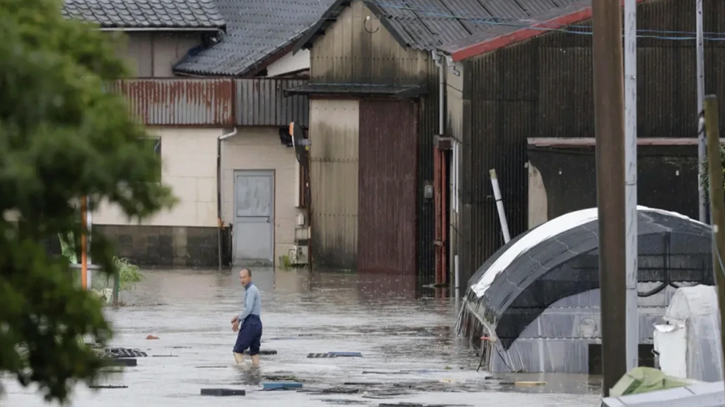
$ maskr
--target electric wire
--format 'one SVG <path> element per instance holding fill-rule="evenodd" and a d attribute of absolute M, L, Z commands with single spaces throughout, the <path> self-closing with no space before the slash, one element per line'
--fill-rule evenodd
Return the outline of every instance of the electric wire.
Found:
<path fill-rule="evenodd" d="M 471 23 L 536 30 L 558 32 L 579 35 L 593 35 L 592 26 L 575 24 L 566 25 L 558 23 L 536 21 L 532 19 L 519 19 L 507 17 L 491 16 L 482 17 L 478 16 L 467 16 L 457 15 L 437 8 L 427 10 L 423 7 L 413 7 L 376 0 L 367 0 L 366 3 L 371 3 L 386 9 L 412 12 L 414 17 L 424 17 L 444 19 L 452 19 Z M 637 35 L 637 38 L 677 41 L 696 41 L 696 32 L 676 30 L 637 29 L 637 33 L 643 33 L 643 35 Z M 725 41 L 725 32 L 704 32 L 704 41 Z M 644 33 L 655 34 L 677 34 L 681 36 L 665 35 L 648 35 Z M 388 16 L 395 20 L 405 16 Z"/>

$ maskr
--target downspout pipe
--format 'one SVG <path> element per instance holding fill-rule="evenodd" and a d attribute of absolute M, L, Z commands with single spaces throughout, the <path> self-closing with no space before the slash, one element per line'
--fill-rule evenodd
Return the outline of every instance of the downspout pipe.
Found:
<path fill-rule="evenodd" d="M 445 85 L 446 87 L 445 78 L 445 56 L 439 53 L 435 50 L 432 50 L 432 55 L 439 73 L 439 130 L 438 134 L 443 137 L 444 133 L 445 125 L 444 119 L 445 115 Z"/>
<path fill-rule="evenodd" d="M 223 226 L 222 213 L 222 199 L 221 195 L 222 187 L 221 183 L 222 153 L 222 141 L 237 134 L 237 127 L 234 127 L 230 133 L 220 135 L 217 139 L 217 169 L 216 173 L 217 181 L 217 210 L 218 226 L 217 224 L 218 232 L 218 270 L 221 271 L 222 267 L 222 230 Z"/>
<path fill-rule="evenodd" d="M 445 75 L 446 63 L 445 56 L 434 49 L 431 53 L 439 74 L 439 89 L 438 93 L 439 103 L 439 124 L 438 135 L 443 138 L 445 131 L 445 86 L 446 88 Z M 448 250 L 442 249 L 436 252 L 441 258 L 436 260 L 436 284 L 440 284 L 447 280 L 446 276 L 445 263 L 443 258 Z M 441 223 L 440 231 L 447 227 L 444 221 L 447 217 L 443 211 L 445 205 L 439 200 L 441 206 L 440 211 L 440 215 L 436 221 Z M 441 167 L 436 169 L 442 173 L 446 170 L 443 158 L 444 156 L 442 152 L 436 149 L 433 154 L 439 154 L 441 158 Z M 442 233 L 441 237 L 436 235 L 435 239 L 441 239 L 441 244 L 445 244 Z M 438 185 L 441 189 L 440 194 L 447 185 Z"/>

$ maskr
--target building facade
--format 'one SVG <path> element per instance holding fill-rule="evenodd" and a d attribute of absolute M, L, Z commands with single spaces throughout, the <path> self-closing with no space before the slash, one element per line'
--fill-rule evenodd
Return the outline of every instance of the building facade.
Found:
<path fill-rule="evenodd" d="M 118 83 L 115 89 L 129 100 L 132 114 L 145 124 L 151 137 L 148 146 L 158 152 L 162 164 L 158 181 L 171 187 L 178 200 L 175 206 L 137 224 L 126 219 L 117 208 L 101 203 L 93 215 L 94 229 L 116 241 L 119 255 L 142 265 L 210 267 L 222 265 L 276 265 L 305 237 L 305 209 L 300 199 L 300 167 L 286 137 L 290 122 L 295 121 L 306 127 L 307 101 L 306 97 L 283 98 L 284 88 L 306 82 L 297 80 L 252 79 L 135 79 Z"/>
<path fill-rule="evenodd" d="M 421 282 L 431 282 L 434 258 L 433 153 L 433 139 L 438 130 L 438 72 L 427 37 L 415 43 L 402 37 L 405 28 L 388 25 L 392 10 L 359 0 L 348 4 L 338 0 L 323 16 L 319 23 L 311 28 L 298 43 L 297 48 L 309 48 L 311 53 L 311 77 L 309 86 L 292 89 L 289 94 L 310 94 L 310 122 L 311 256 L 315 268 L 355 269 L 365 272 L 418 275 Z"/>
<path fill-rule="evenodd" d="M 450 59 L 447 86 L 447 133 L 460 144 L 461 164 L 457 192 L 460 210 L 451 215 L 452 253 L 460 256 L 462 290 L 468 279 L 485 260 L 504 244 L 488 170 L 496 169 L 509 230 L 512 238 L 545 221 L 561 214 L 595 205 L 596 190 L 593 142 L 595 136 L 592 64 L 591 1 L 572 2 L 511 27 L 476 35 L 441 48 Z M 683 138 L 695 139 L 697 135 L 696 61 L 694 41 L 678 41 L 658 32 L 695 32 L 694 6 L 673 0 L 639 0 L 638 5 L 638 30 L 651 33 L 638 38 L 637 58 L 638 94 L 637 108 L 638 138 L 652 140 L 640 146 L 638 201 L 643 205 L 678 212 L 697 219 L 697 167 L 695 149 L 681 146 Z M 707 41 L 706 46 L 706 93 L 720 94 L 725 83 L 719 62 L 722 47 L 718 41 Z M 706 0 L 705 32 L 721 30 L 724 3 Z"/>

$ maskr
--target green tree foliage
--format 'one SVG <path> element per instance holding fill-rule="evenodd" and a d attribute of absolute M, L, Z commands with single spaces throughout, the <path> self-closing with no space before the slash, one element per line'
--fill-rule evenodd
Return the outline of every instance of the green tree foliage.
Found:
<path fill-rule="evenodd" d="M 90 293 L 80 289 L 71 276 L 67 258 L 47 256 L 44 242 L 61 234 L 81 235 L 78 213 L 78 197 L 89 195 L 94 203 L 104 199 L 119 205 L 131 219 L 140 219 L 175 203 L 170 190 L 153 181 L 158 164 L 155 153 L 142 148 L 138 140 L 147 136 L 143 127 L 131 121 L 124 98 L 104 92 L 104 85 L 126 75 L 126 66 L 115 55 L 116 41 L 89 25 L 65 20 L 60 14 L 61 2 L 54 0 L 0 0 L 0 372 L 13 374 L 23 385 L 36 384 L 47 400 L 66 401 L 72 385 L 80 381 L 91 383 L 96 377 L 103 362 L 79 338 L 89 338 L 102 345 L 111 337 L 112 332 L 101 311 L 101 302 Z M 114 271 L 112 246 L 101 236 L 94 233 L 92 259 L 106 270 Z M 19 216 L 19 222 L 12 221 L 9 213 Z"/>

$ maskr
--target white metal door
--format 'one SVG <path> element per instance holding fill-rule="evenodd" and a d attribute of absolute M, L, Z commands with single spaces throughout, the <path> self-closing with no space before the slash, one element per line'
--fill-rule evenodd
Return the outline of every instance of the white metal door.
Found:
<path fill-rule="evenodd" d="M 239 170 L 234 173 L 235 184 L 234 221 L 234 266 L 274 266 L 274 171 L 253 171 Z"/>

